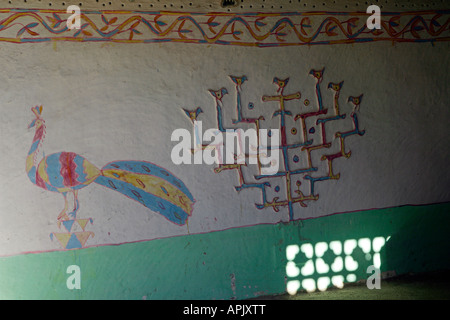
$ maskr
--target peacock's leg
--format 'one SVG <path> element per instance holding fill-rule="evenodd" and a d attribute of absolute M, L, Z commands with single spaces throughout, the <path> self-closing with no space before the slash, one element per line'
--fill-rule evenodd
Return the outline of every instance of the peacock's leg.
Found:
<path fill-rule="evenodd" d="M 67 196 L 67 192 L 63 192 L 62 194 L 64 198 L 65 202 L 65 206 L 64 208 L 58 216 L 57 220 L 59 221 L 62 220 L 67 220 L 70 218 L 67 215 L 68 205 Z"/>
<path fill-rule="evenodd" d="M 74 220 L 76 218 L 76 214 L 79 209 L 78 192 L 78 190 L 73 190 L 74 204 L 74 210 L 67 215 L 69 215 L 73 217 Z"/>

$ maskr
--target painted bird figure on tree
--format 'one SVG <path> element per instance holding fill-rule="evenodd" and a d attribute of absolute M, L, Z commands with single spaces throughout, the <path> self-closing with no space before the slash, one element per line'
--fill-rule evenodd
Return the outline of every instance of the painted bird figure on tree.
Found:
<path fill-rule="evenodd" d="M 39 149 L 43 142 L 46 131 L 45 121 L 42 117 L 42 106 L 36 106 L 31 109 L 36 118 L 30 124 L 28 128 L 35 127 L 35 134 L 26 161 L 26 172 L 32 183 L 46 190 L 61 193 L 65 201 L 65 205 L 58 217 L 58 221 L 66 221 L 70 217 L 74 219 L 79 209 L 78 191 L 94 182 L 98 184 L 114 190 L 138 202 L 152 210 L 158 212 L 173 223 L 180 225 L 186 224 L 189 217 L 192 213 L 195 200 L 183 182 L 165 169 L 146 161 L 112 161 L 100 169 L 83 157 L 73 152 L 61 152 L 43 156 L 38 165 L 36 160 Z M 68 193 L 72 193 L 74 199 L 73 210 L 69 212 Z"/>

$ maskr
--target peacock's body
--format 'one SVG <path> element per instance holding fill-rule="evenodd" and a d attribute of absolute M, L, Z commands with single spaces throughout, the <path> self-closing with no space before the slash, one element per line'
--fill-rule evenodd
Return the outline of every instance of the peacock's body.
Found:
<path fill-rule="evenodd" d="M 179 225 L 185 225 L 193 210 L 194 198 L 182 181 L 166 170 L 154 164 L 144 161 L 117 161 L 109 163 L 100 169 L 83 157 L 73 152 L 60 152 L 45 156 L 36 164 L 37 153 L 45 135 L 45 123 L 41 116 L 42 108 L 37 106 L 31 109 L 37 118 L 28 127 L 36 127 L 36 132 L 26 162 L 26 169 L 29 179 L 38 186 L 46 190 L 61 193 L 65 200 L 65 207 L 58 216 L 58 220 L 63 222 L 70 220 L 69 216 L 75 217 L 79 208 L 78 191 L 94 182 L 98 184 L 114 190 L 138 202 L 152 210 L 158 212 L 170 221 Z M 72 193 L 74 197 L 74 210 L 68 213 L 67 193 Z"/>

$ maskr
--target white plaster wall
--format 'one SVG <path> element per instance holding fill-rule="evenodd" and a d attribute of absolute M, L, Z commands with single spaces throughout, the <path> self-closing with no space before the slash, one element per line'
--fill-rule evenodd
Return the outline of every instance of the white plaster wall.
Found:
<path fill-rule="evenodd" d="M 325 105 L 332 110 L 332 92 L 326 89 L 328 82 L 344 81 L 340 102 L 342 112 L 350 114 L 352 107 L 346 100 L 348 96 L 364 94 L 358 119 L 360 128 L 366 130 L 365 136 L 351 136 L 346 139 L 346 149 L 353 151 L 350 159 L 338 159 L 333 162 L 333 169 L 341 178 L 316 183 L 316 193 L 320 195 L 319 201 L 306 201 L 306 209 L 294 204 L 294 219 L 317 217 L 336 213 L 411 204 L 424 204 L 450 201 L 450 179 L 447 168 L 449 139 L 448 126 L 450 117 L 448 94 L 449 73 L 448 42 L 432 44 L 409 43 L 392 45 L 384 42 L 369 44 L 274 48 L 250 48 L 231 46 L 176 44 L 133 44 L 49 42 L 36 44 L 0 43 L 1 86 L 0 149 L 0 255 L 6 255 L 24 252 L 59 249 L 58 242 L 49 240 L 49 233 L 57 231 L 56 218 L 65 204 L 61 195 L 40 189 L 29 181 L 25 171 L 25 159 L 34 134 L 27 126 L 34 116 L 29 108 L 41 104 L 48 131 L 42 149 L 47 154 L 63 151 L 77 152 L 99 167 L 115 160 L 143 160 L 152 162 L 169 170 L 184 182 L 196 200 L 188 226 L 177 226 L 156 213 L 117 193 L 93 183 L 79 193 L 80 206 L 79 217 L 92 217 L 95 223 L 87 228 L 96 234 L 88 245 L 112 244 L 221 230 L 228 228 L 290 220 L 286 207 L 275 213 L 270 207 L 259 211 L 254 204 L 262 202 L 259 189 L 247 189 L 238 193 L 233 188 L 239 184 L 235 170 L 214 173 L 212 165 L 174 165 L 169 156 L 176 143 L 170 141 L 171 132 L 179 127 L 191 130 L 192 125 L 180 108 L 194 109 L 199 105 L 205 112 L 199 117 L 205 129 L 216 126 L 215 102 L 207 90 L 227 87 L 229 94 L 223 98 L 225 125 L 231 126 L 231 119 L 235 117 L 235 89 L 228 75 L 246 75 L 249 79 L 243 86 L 242 94 L 244 113 L 250 117 L 262 115 L 268 120 L 277 108 L 276 103 L 262 103 L 261 96 L 275 94 L 277 87 L 271 82 L 274 77 L 291 78 L 284 93 L 300 92 L 315 105 L 314 80 L 307 72 L 325 67 L 322 91 Z M 320 155 L 331 152 L 319 150 L 313 153 L 313 162 L 320 165 L 319 172 L 327 173 L 326 163 L 318 160 Z M 352 129 L 351 118 L 347 117 L 344 128 L 327 123 L 327 132 Z M 300 111 L 300 102 L 286 102 L 286 108 L 295 114 Z M 263 122 L 263 127 L 278 126 L 278 119 Z M 245 109 L 249 101 L 255 104 L 254 110 Z M 257 173 L 251 165 L 248 172 Z"/>

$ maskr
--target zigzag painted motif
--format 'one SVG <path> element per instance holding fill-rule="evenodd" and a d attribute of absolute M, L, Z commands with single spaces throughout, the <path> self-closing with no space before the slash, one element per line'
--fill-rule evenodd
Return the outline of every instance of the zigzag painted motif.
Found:
<path fill-rule="evenodd" d="M 369 30 L 366 25 L 368 14 L 364 12 L 295 12 L 273 13 L 222 13 L 218 12 L 206 13 L 127 11 L 81 11 L 81 29 L 68 30 L 65 22 L 69 16 L 64 10 L 32 9 L 0 9 L 0 41 L 19 43 L 29 43 L 55 41 L 145 43 L 173 42 L 261 47 L 312 45 L 326 45 L 352 43 L 362 43 L 378 41 L 401 42 L 427 42 L 450 41 L 450 10 L 439 10 L 407 12 L 381 12 L 381 29 Z"/>

